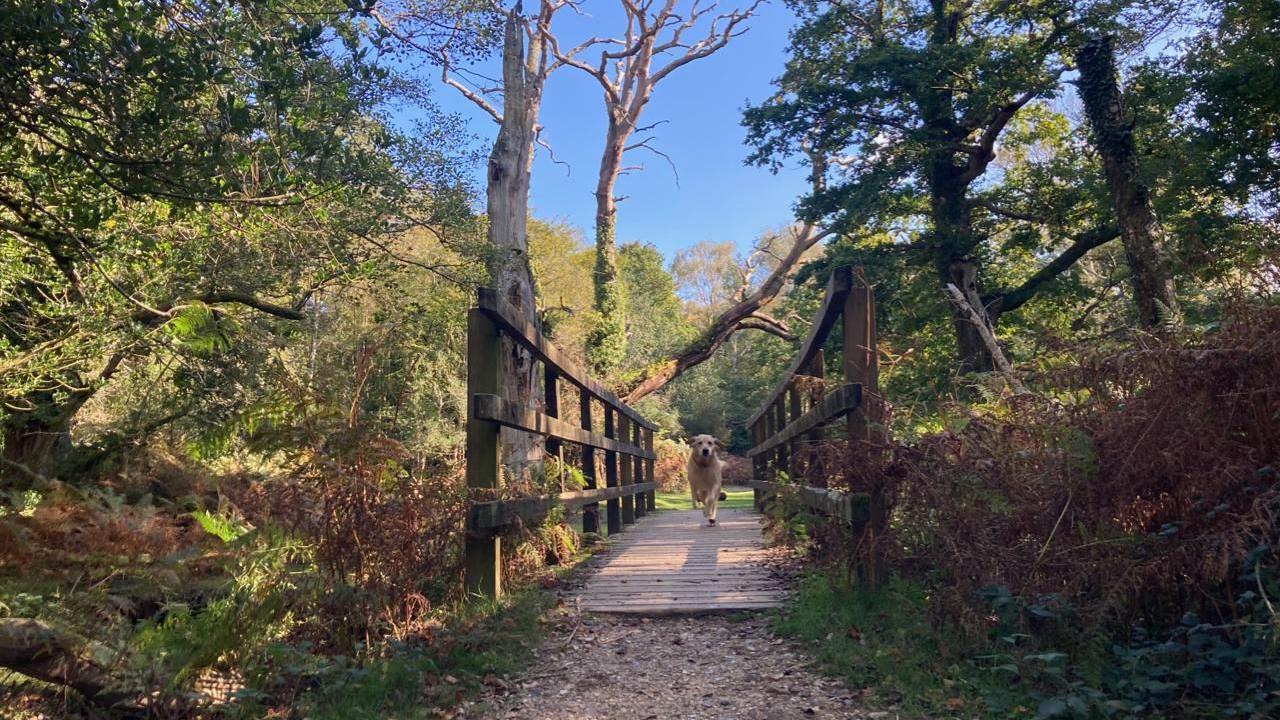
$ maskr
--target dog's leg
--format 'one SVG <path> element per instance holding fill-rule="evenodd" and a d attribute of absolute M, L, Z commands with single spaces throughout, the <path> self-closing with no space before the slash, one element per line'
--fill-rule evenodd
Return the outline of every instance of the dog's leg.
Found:
<path fill-rule="evenodd" d="M 716 512 L 719 495 L 719 487 L 713 487 L 706 497 L 704 512 L 710 525 L 716 525 Z"/>
<path fill-rule="evenodd" d="M 690 490 L 691 494 L 692 506 L 695 509 L 697 509 L 699 505 L 699 495 L 696 487 L 690 482 Z"/>

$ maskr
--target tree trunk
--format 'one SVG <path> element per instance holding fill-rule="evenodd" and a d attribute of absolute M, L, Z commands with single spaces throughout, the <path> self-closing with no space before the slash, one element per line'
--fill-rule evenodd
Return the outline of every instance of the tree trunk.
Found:
<path fill-rule="evenodd" d="M 1161 247 L 1160 230 L 1146 185 L 1140 180 L 1132 121 L 1126 118 L 1119 86 L 1111 37 L 1093 37 L 1081 47 L 1077 55 L 1080 93 L 1093 134 L 1094 144 L 1103 160 L 1107 182 L 1121 232 L 1121 238 L 1131 273 L 1131 282 L 1140 325 L 1149 328 L 1160 328 L 1166 320 L 1177 322 L 1178 308 L 1169 269 Z"/>
<path fill-rule="evenodd" d="M 528 258 L 527 223 L 532 156 L 542 88 L 540 70 L 536 65 L 540 51 L 532 46 L 540 43 L 535 34 L 526 57 L 522 24 L 518 10 L 508 11 L 504 29 L 502 122 L 488 162 L 487 189 L 488 239 L 490 250 L 487 266 L 490 282 L 530 323 L 538 324 L 532 276 Z M 533 359 L 527 351 L 504 338 L 502 359 L 503 395 L 522 406 L 535 409 L 537 381 Z M 522 476 L 528 465 L 541 459 L 541 442 L 539 436 L 503 427 L 504 462 L 517 478 Z"/>
<path fill-rule="evenodd" d="M 953 164 L 949 152 L 940 152 L 929 177 L 933 235 L 930 245 L 934 253 L 935 264 L 943 291 L 949 283 L 957 286 L 990 329 L 994 332 L 994 320 L 986 311 L 979 288 L 977 258 L 971 253 L 977 243 L 972 225 L 971 207 L 966 197 L 967 187 L 960 177 L 963 169 Z M 953 305 L 951 309 L 953 328 L 957 343 L 958 366 L 961 373 L 992 371 L 994 367 L 993 359 L 980 333 L 963 310 Z"/>
<path fill-rule="evenodd" d="M 134 710 L 138 709 L 137 700 L 142 694 L 136 690 L 117 688 L 106 672 L 81 645 L 78 641 L 38 620 L 21 618 L 0 618 L 0 666 L 29 677 L 55 684 L 71 687 L 99 707 L 112 707 Z"/>
<path fill-rule="evenodd" d="M 616 117 L 617 111 L 611 110 L 606 139 L 606 145 L 602 155 L 595 195 L 597 207 L 595 225 L 596 258 L 594 270 L 594 309 L 599 316 L 588 338 L 587 351 L 588 360 L 594 372 L 605 374 L 618 366 L 624 358 L 626 349 L 626 312 L 624 296 L 619 280 L 615 235 L 617 206 L 614 192 L 626 141 L 630 133 L 629 127 Z"/>

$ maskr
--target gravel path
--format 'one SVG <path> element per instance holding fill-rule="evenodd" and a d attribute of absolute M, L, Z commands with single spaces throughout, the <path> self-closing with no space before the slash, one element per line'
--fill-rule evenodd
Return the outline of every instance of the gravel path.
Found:
<path fill-rule="evenodd" d="M 647 618 L 584 615 L 568 617 L 537 649 L 535 663 L 521 676 L 492 682 L 487 695 L 458 709 L 458 717 L 472 718 L 538 720 L 782 720 L 815 718 L 885 718 L 885 712 L 870 712 L 860 707 L 857 691 L 808 667 L 808 661 L 797 648 L 769 633 L 767 616 L 755 615 Z"/>

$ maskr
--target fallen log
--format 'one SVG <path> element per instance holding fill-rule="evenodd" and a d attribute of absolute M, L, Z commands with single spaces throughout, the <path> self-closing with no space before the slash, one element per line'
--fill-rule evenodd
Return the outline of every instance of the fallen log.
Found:
<path fill-rule="evenodd" d="M 125 689 L 111 679 L 107 671 L 92 658 L 87 649 L 86 643 L 41 621 L 27 618 L 2 618 L 0 622 L 0 667 L 41 681 L 73 688 L 95 706 L 137 710 L 141 693 Z"/>

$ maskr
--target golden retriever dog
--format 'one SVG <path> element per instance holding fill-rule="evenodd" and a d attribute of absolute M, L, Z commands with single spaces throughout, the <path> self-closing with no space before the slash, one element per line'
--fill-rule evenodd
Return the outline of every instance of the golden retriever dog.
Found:
<path fill-rule="evenodd" d="M 719 500 L 725 499 L 725 494 L 721 492 L 723 463 L 718 456 L 720 445 L 718 439 L 711 435 L 696 435 L 690 439 L 691 451 L 687 466 L 687 473 L 694 507 L 703 506 L 703 513 L 711 527 L 716 525 L 716 507 Z"/>

